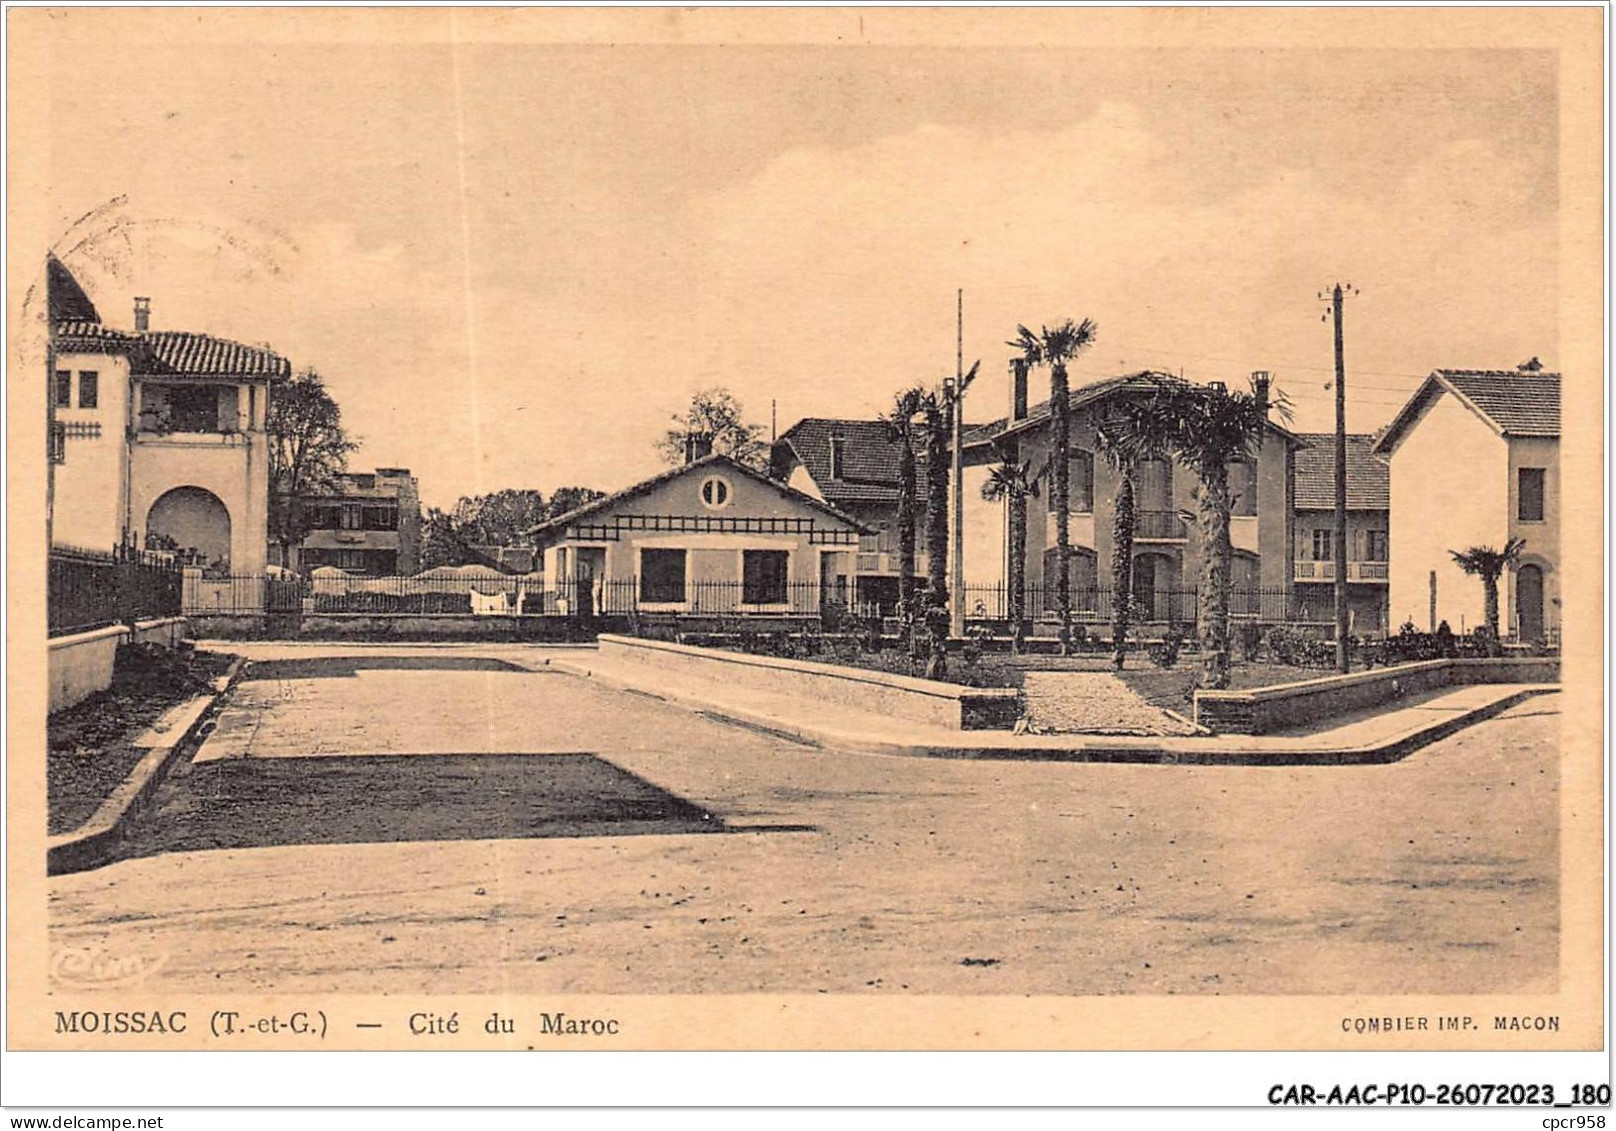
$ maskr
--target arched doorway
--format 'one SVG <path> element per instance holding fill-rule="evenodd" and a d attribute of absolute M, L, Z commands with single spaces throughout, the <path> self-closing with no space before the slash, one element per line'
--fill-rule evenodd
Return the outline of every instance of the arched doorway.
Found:
<path fill-rule="evenodd" d="M 1538 640 L 1544 636 L 1544 602 L 1543 573 L 1539 565 L 1527 564 L 1519 567 L 1516 574 L 1516 601 L 1518 633 L 1520 640 L 1527 642 Z"/>
<path fill-rule="evenodd" d="M 177 551 L 184 557 L 206 566 L 220 565 L 229 568 L 231 549 L 231 520 L 228 510 L 218 497 L 203 488 L 187 486 L 172 489 L 160 496 L 151 507 L 146 520 L 146 531 L 152 541 Z"/>

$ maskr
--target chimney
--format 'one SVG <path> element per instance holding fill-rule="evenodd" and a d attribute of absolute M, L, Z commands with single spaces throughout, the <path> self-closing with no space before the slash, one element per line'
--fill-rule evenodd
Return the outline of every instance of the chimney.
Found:
<path fill-rule="evenodd" d="M 1018 358 L 1011 362 L 1011 396 L 1009 420 L 1013 423 L 1025 420 L 1028 415 L 1028 366 L 1025 358 Z"/>
<path fill-rule="evenodd" d="M 713 437 L 710 433 L 694 432 L 687 432 L 685 439 L 685 464 L 689 465 L 712 454 Z"/>
<path fill-rule="evenodd" d="M 136 296 L 134 300 L 134 311 L 135 331 L 142 333 L 147 332 L 149 328 L 150 308 L 150 298 L 146 296 Z"/>
<path fill-rule="evenodd" d="M 1269 371 L 1258 370 L 1252 373 L 1251 378 L 1253 393 L 1258 406 L 1266 420 L 1268 416 L 1270 404 L 1270 391 L 1271 379 Z"/>
<path fill-rule="evenodd" d="M 1543 369 L 1543 365 L 1538 357 L 1534 356 L 1528 360 L 1519 364 L 1517 368 L 1520 372 L 1527 373 L 1535 373 L 1539 372 Z"/>

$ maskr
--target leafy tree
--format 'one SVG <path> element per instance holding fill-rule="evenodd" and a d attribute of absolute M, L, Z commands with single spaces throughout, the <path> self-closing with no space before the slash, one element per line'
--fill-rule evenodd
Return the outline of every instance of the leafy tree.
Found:
<path fill-rule="evenodd" d="M 1008 513 L 1009 558 L 1007 570 L 1007 617 L 1010 623 L 1012 653 L 1020 651 L 1025 631 L 1026 605 L 1027 500 L 1039 495 L 1038 479 L 1042 474 L 1032 472 L 1030 461 L 1016 461 L 1012 439 L 1006 443 L 1012 446 L 1001 453 L 1001 462 L 992 468 L 981 490 L 982 498 L 989 503 L 1006 502 Z"/>
<path fill-rule="evenodd" d="M 271 392 L 266 418 L 269 447 L 269 523 L 271 536 L 281 548 L 283 564 L 296 569 L 295 554 L 308 532 L 302 496 L 330 488 L 336 476 L 346 469 L 348 455 L 359 447 L 359 440 L 349 437 L 342 424 L 341 409 L 325 387 L 317 371 L 307 368 Z"/>
<path fill-rule="evenodd" d="M 712 437 L 713 451 L 731 457 L 755 470 L 766 471 L 769 460 L 769 446 L 763 438 L 763 426 L 746 422 L 743 406 L 726 387 L 715 387 L 695 392 L 687 411 L 672 417 L 674 425 L 657 444 L 657 449 L 664 462 L 676 467 L 684 462 L 686 437 L 693 432 Z"/>
<path fill-rule="evenodd" d="M 1062 654 L 1070 655 L 1072 646 L 1072 598 L 1070 584 L 1070 565 L 1071 553 L 1069 503 L 1070 413 L 1068 363 L 1093 342 L 1098 328 L 1089 318 L 1077 324 L 1068 319 L 1051 327 L 1043 326 L 1037 334 L 1024 325 L 1017 325 L 1017 338 L 1007 344 L 1021 351 L 1021 360 L 1030 367 L 1045 364 L 1049 366 L 1051 377 L 1049 410 L 1051 425 L 1051 494 L 1056 523 L 1057 569 L 1057 603 L 1060 619 L 1060 644 Z"/>
<path fill-rule="evenodd" d="M 1263 435 L 1267 422 L 1267 407 L 1254 391 L 1231 391 L 1220 385 L 1199 385 L 1164 375 L 1155 375 L 1153 389 L 1145 395 L 1120 401 L 1107 431 L 1120 456 L 1136 461 L 1159 449 L 1170 452 L 1199 479 L 1196 497 L 1203 570 L 1198 596 L 1202 670 L 1197 686 L 1209 690 L 1226 689 L 1230 682 L 1229 607 L 1232 587 L 1230 525 L 1232 506 L 1228 481 L 1228 464 L 1251 458 Z M 1289 406 L 1281 399 L 1273 403 L 1281 414 L 1288 416 Z"/>
<path fill-rule="evenodd" d="M 456 566 L 470 563 L 476 556 L 468 540 L 457 523 L 452 513 L 436 507 L 429 507 L 423 512 L 420 548 L 420 565 L 423 570 L 444 566 Z"/>
<path fill-rule="evenodd" d="M 486 560 L 477 547 L 530 545 L 532 527 L 605 496 L 605 492 L 586 487 L 562 486 L 546 501 L 540 491 L 532 489 L 505 489 L 483 495 L 461 497 L 451 509 L 430 508 L 423 514 L 421 559 L 423 570 L 442 565 L 465 565 Z"/>
<path fill-rule="evenodd" d="M 1500 616 L 1498 582 L 1503 573 L 1517 562 L 1526 544 L 1524 539 L 1510 538 L 1500 550 L 1489 546 L 1473 546 L 1461 551 L 1450 551 L 1450 556 L 1464 573 L 1480 578 L 1484 589 L 1484 614 L 1490 637 L 1490 643 L 1495 651 L 1500 638 Z"/>
<path fill-rule="evenodd" d="M 462 499 L 456 504 L 455 517 L 463 534 L 474 544 L 496 546 L 525 545 L 528 541 L 528 531 L 551 515 L 549 506 L 540 491 L 533 489 L 503 489 L 493 493 Z"/>
<path fill-rule="evenodd" d="M 549 501 L 546 518 L 554 518 L 588 504 L 606 496 L 606 492 L 591 488 L 574 486 L 564 486 L 556 489 Z"/>

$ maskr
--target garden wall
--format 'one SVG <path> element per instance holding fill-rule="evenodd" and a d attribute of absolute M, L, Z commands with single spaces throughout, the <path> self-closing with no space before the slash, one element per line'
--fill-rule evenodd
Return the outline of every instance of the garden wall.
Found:
<path fill-rule="evenodd" d="M 598 637 L 602 659 L 650 666 L 671 675 L 735 687 L 828 702 L 890 717 L 958 730 L 1008 729 L 1020 716 L 1020 697 L 1014 689 L 974 688 L 823 663 L 750 655 L 608 634 Z"/>
<path fill-rule="evenodd" d="M 117 648 L 124 643 L 153 643 L 172 649 L 185 637 L 187 625 L 184 618 L 174 617 L 139 621 L 133 631 L 126 625 L 117 625 L 56 638 L 49 640 L 48 669 L 49 686 L 48 711 L 52 713 L 73 705 L 95 693 L 111 686 Z"/>
<path fill-rule="evenodd" d="M 1497 659 L 1459 659 L 1431 660 L 1244 691 L 1195 692 L 1195 722 L 1218 733 L 1263 734 L 1393 703 L 1406 696 L 1458 685 L 1488 683 L 1552 683 L 1560 681 L 1558 657 L 1508 657 Z"/>

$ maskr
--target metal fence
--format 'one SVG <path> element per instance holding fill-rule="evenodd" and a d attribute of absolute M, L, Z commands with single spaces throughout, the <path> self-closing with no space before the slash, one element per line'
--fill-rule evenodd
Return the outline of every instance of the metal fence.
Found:
<path fill-rule="evenodd" d="M 1310 612 L 1285 587 L 1238 587 L 1231 590 L 1229 606 L 1231 617 L 1270 623 L 1308 621 Z M 1187 627 L 1196 624 L 1199 608 L 1199 590 L 1195 587 L 1181 587 L 1132 593 L 1131 619 L 1136 623 L 1177 623 Z M 1115 608 L 1116 591 L 1110 586 L 1073 586 L 1070 593 L 1074 621 L 1084 623 L 1110 624 Z M 987 586 L 965 586 L 964 595 L 967 620 L 993 622 L 1009 619 L 1009 588 L 1003 584 Z M 1058 600 L 1055 586 L 1030 585 L 1025 589 L 1025 617 L 1033 622 L 1058 616 Z"/>
<path fill-rule="evenodd" d="M 813 617 L 837 612 L 872 620 L 895 615 L 895 593 L 862 594 L 857 584 L 826 586 L 810 581 L 748 583 L 740 580 L 614 578 L 548 583 L 540 576 L 430 576 L 398 577 L 258 575 L 210 576 L 193 569 L 185 572 L 182 610 L 188 615 L 475 615 L 573 617 L 648 615 Z M 1283 587 L 1234 588 L 1229 604 L 1232 617 L 1270 623 L 1328 621 L 1329 609 L 1314 610 Z M 1135 623 L 1195 625 L 1198 613 L 1198 589 L 1181 586 L 1133 595 Z M 1008 616 L 1008 588 L 1002 584 L 964 588 L 966 619 L 980 623 L 1004 622 Z M 1115 591 L 1103 585 L 1072 588 L 1073 618 L 1080 623 L 1110 624 Z M 1026 592 L 1026 617 L 1034 622 L 1059 615 L 1054 586 L 1028 586 Z"/>
<path fill-rule="evenodd" d="M 179 615 L 182 607 L 182 574 L 168 556 L 124 549 L 108 553 L 52 548 L 48 560 L 47 618 L 49 635 L 53 637 L 151 618 Z"/>

